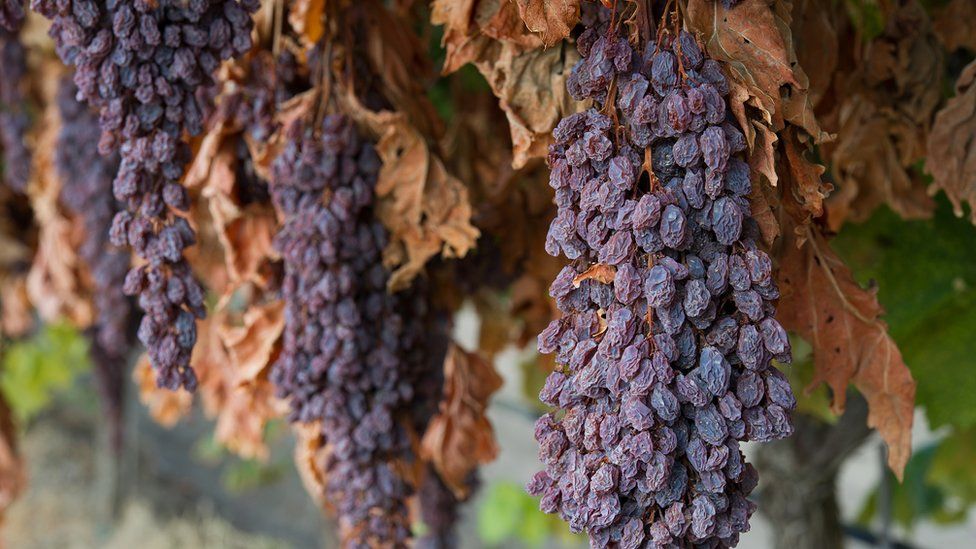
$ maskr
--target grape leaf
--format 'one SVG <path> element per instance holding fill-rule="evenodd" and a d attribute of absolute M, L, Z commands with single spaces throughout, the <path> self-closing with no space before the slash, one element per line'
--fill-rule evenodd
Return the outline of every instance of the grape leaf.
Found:
<path fill-rule="evenodd" d="M 194 395 L 181 388 L 175 391 L 158 387 L 156 383 L 156 377 L 149 360 L 148 355 L 144 353 L 137 362 L 132 375 L 138 389 L 140 402 L 144 405 L 155 422 L 167 428 L 171 428 L 190 412 Z"/>
<path fill-rule="evenodd" d="M 290 3 L 288 11 L 288 22 L 298 36 L 299 40 L 306 49 L 310 49 L 319 42 L 325 31 L 324 20 L 325 0 L 297 0 Z"/>
<path fill-rule="evenodd" d="M 62 186 L 53 164 L 57 138 L 60 128 L 59 111 L 55 102 L 51 101 L 45 112 L 41 131 L 38 137 L 37 152 L 33 161 L 36 173 L 27 189 L 35 221 L 39 227 L 37 249 L 26 280 L 26 287 L 30 300 L 43 320 L 52 323 L 63 317 L 69 319 L 74 325 L 83 328 L 91 324 L 94 313 L 88 289 L 83 282 L 85 266 L 78 256 L 78 250 L 84 238 L 83 219 L 77 218 L 73 219 L 60 205 L 59 199 Z M 52 74 L 53 81 L 57 81 L 60 75 Z"/>
<path fill-rule="evenodd" d="M 847 385 L 852 382 L 865 397 L 869 405 L 868 425 L 879 431 L 889 447 L 889 464 L 896 475 L 901 475 L 911 452 L 911 429 L 913 418 L 915 384 L 898 348 L 880 317 L 882 313 L 875 291 L 862 288 L 853 278 L 850 270 L 833 251 L 824 236 L 810 225 L 785 226 L 779 281 L 782 293 L 778 316 L 785 327 L 805 338 L 813 347 L 815 370 L 814 384 L 827 383 L 833 391 L 832 410 L 839 415 L 844 409 Z"/>
<path fill-rule="evenodd" d="M 215 439 L 241 457 L 266 461 L 270 454 L 264 440 L 265 427 L 269 420 L 284 415 L 287 406 L 275 396 L 274 386 L 268 378 L 270 368 L 278 354 L 281 336 L 284 328 L 284 302 L 274 301 L 265 304 L 250 306 L 243 315 L 243 326 L 235 326 L 228 323 L 225 315 L 213 314 L 213 319 L 222 321 L 216 328 L 221 343 L 226 351 L 227 360 L 221 371 L 224 376 L 222 402 L 211 403 L 211 416 L 217 416 Z M 205 391 L 204 396 L 205 407 L 210 399 Z"/>
<path fill-rule="evenodd" d="M 790 25 L 792 4 L 788 2 L 771 2 L 767 0 L 743 0 L 730 9 L 712 0 L 689 0 L 686 12 L 686 23 L 691 31 L 703 34 L 710 57 L 725 63 L 733 78 L 741 82 L 755 100 L 755 106 L 763 110 L 763 116 L 775 131 L 782 129 L 787 121 L 802 128 L 817 142 L 826 141 L 830 136 L 822 131 L 814 115 L 808 94 L 809 82 L 802 68 L 797 62 Z"/>
<path fill-rule="evenodd" d="M 807 212 L 816 218 L 822 214 L 824 198 L 829 194 L 832 187 L 828 182 L 823 181 L 821 177 L 826 168 L 805 158 L 794 129 L 790 128 L 785 131 L 785 137 L 784 146 L 788 163 L 793 179 L 793 197 L 803 208 Z"/>
<path fill-rule="evenodd" d="M 971 395 L 976 392 L 976 356 L 972 353 L 971 334 L 976 323 L 976 260 L 972 253 L 972 244 L 976 239 L 976 228 L 966 220 L 954 217 L 948 199 L 941 196 L 933 219 L 921 221 L 905 221 L 884 207 L 865 223 L 848 225 L 832 243 L 861 281 L 876 280 L 879 286 L 878 298 L 885 308 L 890 331 L 918 383 L 916 398 L 933 428 L 948 425 L 964 428 L 976 425 L 976 411 L 971 404 Z"/>
<path fill-rule="evenodd" d="M 292 428 L 296 438 L 294 458 L 299 475 L 305 487 L 306 491 L 320 508 L 332 509 L 332 504 L 325 499 L 326 479 L 322 466 L 325 462 L 325 455 L 326 451 L 322 434 L 322 427 L 319 422 L 313 423 L 293 423 Z"/>
<path fill-rule="evenodd" d="M 951 0 L 948 4 L 934 10 L 933 27 L 940 40 L 949 52 L 962 48 L 968 49 L 972 52 L 976 52 L 976 21 L 972 16 L 976 8 L 975 0 Z"/>
<path fill-rule="evenodd" d="M 934 207 L 920 176 L 912 167 L 926 155 L 925 142 L 932 118 L 941 100 L 941 85 L 944 68 L 944 56 L 929 19 L 919 2 L 899 3 L 888 11 L 883 31 L 862 50 L 852 51 L 851 60 L 836 74 L 837 100 L 827 118 L 836 124 L 837 140 L 823 145 L 822 154 L 830 161 L 832 173 L 838 182 L 839 191 L 829 199 L 829 227 L 836 232 L 846 220 L 863 221 L 881 204 L 887 204 L 905 218 L 914 219 L 930 216 Z"/>
<path fill-rule="evenodd" d="M 932 461 L 928 476 L 930 483 L 957 498 L 967 508 L 976 503 L 976 478 L 972 473 L 972 468 L 976 458 L 976 429 L 969 428 L 955 431 L 940 441 Z"/>
<path fill-rule="evenodd" d="M 91 369 L 88 341 L 73 325 L 59 322 L 55 324 L 45 324 L 43 329 L 29 339 L 16 342 L 5 349 L 0 372 L 0 389 L 19 421 L 27 421 L 46 407 L 55 393 L 68 388 L 79 374 Z"/>
<path fill-rule="evenodd" d="M 465 351 L 452 341 L 448 350 L 444 364 L 444 394 L 438 411 L 430 421 L 422 439 L 420 453 L 423 458 L 433 464 L 444 483 L 462 500 L 468 496 L 471 487 L 468 481 L 470 473 L 480 465 L 491 462 L 497 456 L 498 448 L 492 427 L 485 412 L 492 394 L 502 386 L 502 379 L 495 371 L 492 365 L 476 354 Z"/>
<path fill-rule="evenodd" d="M 519 15 L 529 30 L 539 34 L 545 46 L 551 46 L 567 37 L 580 18 L 580 0 L 516 0 L 518 7 Z"/>
<path fill-rule="evenodd" d="M 575 276 L 573 280 L 573 284 L 574 288 L 578 288 L 583 281 L 592 279 L 603 284 L 611 284 L 616 274 L 616 268 L 610 265 L 598 263 L 591 266 L 581 273 Z"/>
<path fill-rule="evenodd" d="M 956 84 L 956 96 L 950 99 L 937 114 L 927 144 L 928 156 L 926 164 L 928 170 L 934 178 L 934 187 L 944 190 L 952 202 L 957 215 L 963 215 L 963 202 L 969 202 L 971 211 L 970 218 L 976 223 L 976 134 L 976 60 L 964 69 Z"/>
<path fill-rule="evenodd" d="M 513 149 L 512 166 L 522 168 L 530 159 L 544 157 L 552 140 L 551 132 L 561 118 L 581 108 L 566 92 L 565 81 L 579 56 L 575 48 L 565 42 L 546 50 L 537 36 L 528 32 L 520 19 L 514 3 L 501 0 L 479 0 L 471 2 L 455 2 L 451 0 L 436 0 L 432 7 L 431 22 L 437 25 L 444 25 L 443 46 L 447 49 L 443 73 L 454 72 L 466 63 L 473 63 L 488 82 L 509 122 Z"/>

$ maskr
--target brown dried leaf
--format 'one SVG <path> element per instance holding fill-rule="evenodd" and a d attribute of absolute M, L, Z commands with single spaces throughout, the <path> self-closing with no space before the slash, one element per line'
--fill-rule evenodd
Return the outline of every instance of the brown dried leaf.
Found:
<path fill-rule="evenodd" d="M 839 48 L 838 29 L 843 23 L 843 18 L 847 17 L 842 3 L 828 4 L 815 0 L 794 0 L 792 25 L 794 46 L 798 63 L 802 66 L 809 79 L 809 101 L 815 107 L 830 87 L 839 59 Z"/>
<path fill-rule="evenodd" d="M 10 338 L 16 338 L 27 334 L 34 326 L 33 308 L 27 292 L 26 278 L 22 276 L 0 276 L 0 334 Z"/>
<path fill-rule="evenodd" d="M 443 44 L 447 51 L 443 72 L 449 74 L 467 63 L 473 63 L 487 80 L 509 121 L 514 153 L 511 164 L 516 168 L 523 167 L 529 159 L 544 157 L 551 140 L 551 132 L 561 118 L 578 110 L 582 107 L 566 93 L 565 80 L 579 57 L 575 47 L 565 42 L 554 48 L 544 49 L 537 35 L 529 33 L 520 19 L 514 4 L 505 0 L 482 0 L 456 3 L 451 0 L 436 0 L 433 5 L 432 23 L 445 25 Z"/>
<path fill-rule="evenodd" d="M 811 388 L 825 381 L 833 392 L 832 410 L 839 415 L 844 411 L 847 387 L 851 382 L 864 395 L 869 405 L 868 425 L 879 431 L 889 448 L 888 464 L 900 479 L 911 452 L 911 433 L 914 407 L 915 383 L 884 323 L 880 318 L 883 312 L 874 289 L 863 289 L 855 281 L 849 269 L 832 250 L 821 232 L 809 224 L 797 227 L 791 223 L 780 259 L 779 283 L 782 293 L 778 314 L 779 319 L 787 329 L 798 333 L 813 346 L 815 375 Z"/>
<path fill-rule="evenodd" d="M 235 165 L 239 160 L 234 150 L 236 137 L 227 137 L 213 158 L 207 180 L 200 194 L 206 198 L 216 235 L 221 245 L 228 275 L 233 284 L 252 282 L 262 286 L 266 283 L 264 265 L 277 256 L 272 245 L 272 241 L 278 225 L 275 213 L 271 207 L 257 202 L 241 207 L 237 200 Z"/>
<path fill-rule="evenodd" d="M 551 143 L 551 132 L 561 118 L 581 109 L 581 105 L 571 98 L 566 90 L 565 82 L 578 55 L 574 46 L 564 42 L 556 47 L 545 49 L 535 49 L 523 52 L 509 44 L 493 49 L 498 55 L 474 63 L 490 85 L 509 121 L 513 148 L 512 167 L 521 168 L 532 158 L 541 158 L 545 156 Z"/>
<path fill-rule="evenodd" d="M 515 0 L 518 6 L 519 15 L 529 30 L 539 34 L 543 42 L 547 47 L 553 45 L 567 37 L 580 18 L 580 0 Z"/>
<path fill-rule="evenodd" d="M 750 206 L 752 216 L 757 222 L 763 242 L 767 248 L 771 248 L 776 240 L 781 235 L 780 225 L 772 206 L 779 201 L 772 194 L 774 190 L 767 186 L 754 182 L 750 196 Z"/>
<path fill-rule="evenodd" d="M 171 428 L 182 418 L 188 414 L 192 406 L 193 395 L 182 388 L 176 391 L 160 388 L 156 384 L 156 377 L 147 355 L 143 353 L 133 371 L 133 377 L 139 390 L 139 396 L 140 400 L 155 421 L 164 427 Z"/>
<path fill-rule="evenodd" d="M 581 273 L 574 277 L 573 282 L 573 286 L 577 289 L 584 280 L 593 279 L 603 284 L 611 284 L 616 274 L 616 268 L 610 265 L 602 264 L 598 263 L 591 266 Z"/>
<path fill-rule="evenodd" d="M 828 206 L 830 227 L 837 231 L 846 220 L 863 221 L 881 204 L 887 204 L 904 218 L 915 219 L 930 216 L 935 204 L 925 193 L 925 184 L 913 168 L 926 154 L 924 145 L 935 111 L 941 100 L 941 84 L 944 71 L 944 56 L 926 12 L 917 1 L 898 3 L 887 15 L 885 31 L 862 49 L 853 50 L 849 68 L 836 75 L 836 106 L 826 119 L 836 124 L 837 139 L 823 147 L 822 154 L 831 162 L 831 170 L 841 190 L 831 197 Z"/>
<path fill-rule="evenodd" d="M 366 28 L 366 54 L 373 68 L 373 72 L 382 82 L 382 93 L 395 111 L 406 114 L 410 122 L 422 135 L 435 140 L 443 134 L 443 124 L 427 95 L 426 84 L 432 79 L 434 72 L 425 46 L 418 38 L 417 34 L 403 19 L 393 16 L 379 0 L 358 0 L 369 6 L 360 12 L 365 18 L 363 22 L 352 20 L 353 25 L 363 24 Z"/>
<path fill-rule="evenodd" d="M 945 7 L 934 9 L 933 27 L 936 34 L 949 53 L 961 48 L 976 52 L 976 20 L 973 16 L 976 11 L 976 0 L 951 0 Z"/>
<path fill-rule="evenodd" d="M 421 457 L 432 463 L 441 477 L 460 500 L 467 497 L 470 487 L 467 482 L 469 473 L 480 465 L 491 462 L 497 456 L 498 450 L 492 427 L 486 415 L 486 411 L 491 395 L 501 387 L 502 380 L 489 363 L 476 354 L 467 352 L 451 342 L 444 364 L 445 377 L 444 396 L 438 412 L 431 420 L 421 442 Z"/>
<path fill-rule="evenodd" d="M 928 140 L 928 158 L 926 162 L 926 169 L 933 177 L 933 189 L 943 189 L 953 204 L 956 215 L 963 215 L 962 203 L 967 201 L 970 205 L 972 222 L 976 224 L 976 144 L 976 84 L 976 60 L 963 70 L 956 85 L 956 96 L 948 100 L 946 104 L 937 114 Z"/>
<path fill-rule="evenodd" d="M 325 31 L 324 20 L 325 0 L 296 0 L 290 3 L 288 14 L 288 21 L 297 35 L 302 45 L 307 49 L 311 49 L 321 38 Z"/>
<path fill-rule="evenodd" d="M 350 114 L 379 137 L 376 149 L 383 163 L 376 187 L 376 194 L 379 199 L 377 215 L 390 232 L 391 241 L 384 253 L 384 262 L 392 271 L 388 285 L 391 291 L 403 289 L 420 273 L 428 260 L 439 253 L 445 257 L 463 257 L 474 247 L 480 232 L 471 224 L 472 210 L 467 189 L 461 182 L 447 171 L 440 157 L 433 153 L 421 133 L 409 123 L 405 115 L 388 111 L 374 112 L 365 109 L 354 97 L 346 96 Z"/>
<path fill-rule="evenodd" d="M 215 439 L 231 451 L 245 458 L 265 460 L 269 457 L 269 450 L 264 440 L 264 427 L 270 419 L 281 416 L 284 412 L 284 404 L 275 397 L 274 388 L 267 377 L 268 369 L 276 357 L 283 326 L 283 302 L 275 301 L 260 305 L 252 305 L 244 313 L 242 326 L 234 326 L 225 305 L 232 299 L 226 296 L 208 318 L 198 323 L 198 341 L 191 362 L 199 378 L 199 389 L 207 416 L 216 418 Z"/>
<path fill-rule="evenodd" d="M 241 458 L 268 461 L 270 454 L 269 449 L 264 438 L 265 428 L 269 420 L 283 415 L 283 411 L 275 394 L 274 385 L 265 379 L 255 383 L 231 388 L 227 401 L 217 417 L 214 439 Z"/>
<path fill-rule="evenodd" d="M 297 423 L 292 426 L 296 437 L 294 457 L 296 466 L 306 490 L 320 508 L 328 508 L 332 505 L 325 499 L 326 477 L 322 465 L 325 460 L 325 452 L 324 439 L 321 432 L 322 426 L 318 423 L 301 424 Z"/>
<path fill-rule="evenodd" d="M 59 197 L 62 186 L 53 164 L 53 155 L 60 126 L 60 117 L 56 104 L 47 97 L 55 91 L 45 89 L 46 105 L 41 132 L 38 136 L 30 183 L 27 191 L 39 230 L 39 240 L 33 263 L 27 278 L 28 294 L 43 320 L 52 321 L 64 317 L 77 326 L 83 328 L 92 322 L 93 310 L 82 279 L 85 267 L 78 257 L 77 251 L 82 241 L 84 230 L 79 220 L 73 220 L 60 208 Z M 55 82 L 59 81 L 60 74 L 49 69 L 46 73 Z"/>
<path fill-rule="evenodd" d="M 771 2 L 767 0 L 743 0 L 730 10 L 721 3 L 710 0 L 689 0 L 686 12 L 686 23 L 691 30 L 704 36 L 708 53 L 714 58 L 725 63 L 733 78 L 741 82 L 762 110 L 766 122 L 772 124 L 772 130 L 779 131 L 788 122 L 803 128 L 819 143 L 829 139 L 829 135 L 822 131 L 813 113 L 809 95 L 809 84 L 806 74 L 797 62 L 791 31 L 791 5 L 786 2 Z"/>
<path fill-rule="evenodd" d="M 784 147 L 786 156 L 793 179 L 791 189 L 796 200 L 806 211 L 815 218 L 822 216 L 824 199 L 830 192 L 832 186 L 821 178 L 826 168 L 804 157 L 803 152 L 793 129 L 787 129 L 785 133 Z"/>
<path fill-rule="evenodd" d="M 828 227 L 837 232 L 845 221 L 864 222 L 879 205 L 886 204 L 905 219 L 917 219 L 929 217 L 934 209 L 934 202 L 927 194 L 925 184 L 910 172 L 912 166 L 923 154 L 923 135 L 911 121 L 892 111 L 881 112 L 876 106 L 860 97 L 856 97 L 841 108 L 838 138 L 831 148 L 832 172 L 839 182 L 839 192 L 832 193 L 828 201 Z"/>
<path fill-rule="evenodd" d="M 221 326 L 219 333 L 234 366 L 237 383 L 245 383 L 252 382 L 266 376 L 267 371 L 277 355 L 280 340 L 284 327 L 284 301 L 277 300 L 261 305 L 252 305 L 244 314 L 242 327 Z"/>

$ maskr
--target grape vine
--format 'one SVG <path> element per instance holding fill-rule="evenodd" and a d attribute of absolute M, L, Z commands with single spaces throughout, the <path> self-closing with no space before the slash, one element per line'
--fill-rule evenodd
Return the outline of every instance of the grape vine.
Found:
<path fill-rule="evenodd" d="M 770 361 L 790 362 L 790 347 L 785 331 L 774 318 L 777 293 L 770 257 L 757 247 L 758 227 L 750 214 L 750 168 L 738 156 L 746 144 L 727 107 L 728 84 L 718 63 L 706 57 L 690 34 L 666 35 L 636 51 L 615 28 L 609 10 L 584 12 L 585 29 L 576 42 L 582 57 L 566 84 L 575 99 L 595 102 L 590 110 L 564 118 L 556 128 L 549 158 L 558 211 L 547 236 L 546 250 L 570 260 L 549 288 L 562 314 L 539 335 L 539 351 L 556 354 L 558 367 L 547 380 L 539 398 L 554 409 L 536 422 L 536 436 L 545 468 L 528 485 L 544 511 L 561 515 L 575 532 L 586 531 L 595 547 L 733 546 L 748 526 L 755 505 L 746 499 L 758 482 L 754 468 L 743 460 L 741 441 L 766 441 L 790 435 L 795 401 L 786 377 Z"/>

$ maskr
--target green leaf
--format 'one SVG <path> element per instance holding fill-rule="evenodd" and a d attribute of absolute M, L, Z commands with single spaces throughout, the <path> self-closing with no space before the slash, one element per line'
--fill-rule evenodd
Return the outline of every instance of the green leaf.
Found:
<path fill-rule="evenodd" d="M 911 529 L 917 521 L 948 516 L 944 491 L 928 482 L 928 477 L 938 445 L 929 445 L 914 452 L 905 469 L 903 482 L 899 484 L 889 469 L 884 469 L 891 492 L 891 507 L 894 520 L 907 529 Z M 875 488 L 859 514 L 859 522 L 868 523 L 877 514 L 878 506 L 879 488 Z"/>
<path fill-rule="evenodd" d="M 513 538 L 517 535 L 519 523 L 522 519 L 523 500 L 527 495 L 517 483 L 500 482 L 492 485 L 488 490 L 478 512 L 478 529 L 479 537 L 485 545 L 494 546 Z"/>
<path fill-rule="evenodd" d="M 77 375 L 91 369 L 87 340 L 73 327 L 65 323 L 47 324 L 30 339 L 16 342 L 7 348 L 2 361 L 3 368 L 0 374 L 0 388 L 15 414 L 21 422 L 26 422 L 49 404 L 54 394 L 69 387 Z"/>
<path fill-rule="evenodd" d="M 958 500 L 961 506 L 968 507 L 976 502 L 976 427 L 960 431 L 957 431 L 946 437 L 936 450 L 928 477 L 930 482 Z"/>
<path fill-rule="evenodd" d="M 850 18 L 855 28 L 860 34 L 863 41 L 867 42 L 881 35 L 884 30 L 885 23 L 885 19 L 878 3 L 874 0 L 845 0 L 844 3 Z"/>
<path fill-rule="evenodd" d="M 972 406 L 972 395 L 976 393 L 976 355 L 973 351 L 972 335 L 976 330 L 976 256 L 973 252 L 976 241 L 976 228 L 965 219 L 956 218 L 943 194 L 937 198 L 937 209 L 932 220 L 904 221 L 886 207 L 880 208 L 866 223 L 846 225 L 832 244 L 851 267 L 860 283 L 875 281 L 879 288 L 879 300 L 886 310 L 885 319 L 917 383 L 916 402 L 923 407 L 933 428 L 948 424 L 960 427 L 976 425 L 976 406 Z"/>
<path fill-rule="evenodd" d="M 288 469 L 288 465 L 284 463 L 272 463 L 266 464 L 256 460 L 247 460 L 233 461 L 226 466 L 221 476 L 223 485 L 231 492 L 239 493 L 273 483 L 281 478 Z"/>

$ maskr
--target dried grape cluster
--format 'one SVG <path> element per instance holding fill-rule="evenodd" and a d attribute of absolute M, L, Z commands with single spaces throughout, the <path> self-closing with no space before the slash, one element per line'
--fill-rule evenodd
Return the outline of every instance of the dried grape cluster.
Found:
<path fill-rule="evenodd" d="M 101 131 L 99 150 L 104 154 L 118 147 L 122 161 L 113 185 L 114 196 L 128 208 L 115 216 L 110 234 L 113 245 L 129 245 L 146 263 L 129 271 L 124 287 L 127 294 L 136 295 L 145 313 L 137 335 L 146 346 L 160 386 L 193 390 L 197 381 L 188 361 L 196 339 L 195 319 L 205 316 L 204 293 L 183 256 L 183 249 L 195 243 L 195 235 L 186 219 L 177 213 L 189 209 L 189 196 L 179 182 L 190 153 L 183 136 L 201 132 L 207 107 L 206 89 L 221 61 L 248 51 L 251 46 L 251 14 L 258 8 L 257 0 L 138 0 L 134 2 L 77 0 L 33 0 L 32 7 L 53 21 L 50 32 L 62 61 L 77 67 L 74 78 L 80 97 L 99 110 Z"/>
<path fill-rule="evenodd" d="M 270 376 L 281 396 L 290 399 L 292 421 L 320 421 L 325 442 L 330 450 L 324 468 L 327 481 L 326 495 L 336 510 L 346 547 L 403 546 L 409 537 L 409 515 L 406 502 L 415 489 L 400 470 L 412 457 L 409 432 L 427 420 L 434 409 L 441 382 L 431 352 L 430 314 L 424 293 L 416 289 L 390 295 L 385 287 L 390 276 L 381 259 L 388 238 L 385 227 L 373 216 L 374 190 L 381 162 L 372 145 L 361 139 L 353 125 L 341 115 L 328 115 L 318 132 L 299 123 L 289 127 L 287 145 L 272 166 L 271 197 L 285 218 L 274 243 L 284 260 L 285 331 L 283 348 Z"/>
<path fill-rule="evenodd" d="M 109 242 L 109 231 L 113 217 L 123 206 L 112 197 L 111 186 L 120 161 L 118 155 L 101 156 L 96 143 L 91 137 L 99 133 L 98 116 L 76 98 L 77 89 L 69 77 L 64 77 L 60 83 L 57 98 L 61 122 L 54 155 L 54 164 L 62 185 L 60 196 L 62 203 L 84 220 L 84 240 L 78 251 L 91 273 L 96 318 L 90 331 L 91 351 L 96 378 L 113 431 L 113 443 L 118 450 L 121 443 L 123 395 L 126 376 L 127 355 L 132 345 L 130 323 L 134 315 L 131 300 L 123 294 L 122 288 L 129 266 L 129 254 Z"/>
<path fill-rule="evenodd" d="M 24 90 L 27 67 L 26 52 L 19 35 L 24 19 L 23 6 L 19 0 L 0 0 L 0 149 L 3 153 L 2 164 L 3 171 L 1 181 L 14 190 L 20 192 L 25 191 L 30 173 L 31 159 L 30 153 L 25 141 L 31 121 L 26 105 Z"/>
<path fill-rule="evenodd" d="M 0 28 L 4 29 L 11 32 L 16 32 L 22 27 L 25 16 L 24 4 L 22 0 L 0 0 Z"/>
<path fill-rule="evenodd" d="M 421 518 L 425 527 L 424 534 L 417 538 L 414 545 L 415 549 L 446 549 L 457 547 L 458 543 L 455 528 L 459 514 L 460 501 L 432 467 L 428 467 L 423 481 L 418 491 L 418 498 Z"/>
<path fill-rule="evenodd" d="M 733 546 L 747 529 L 755 505 L 746 499 L 757 483 L 756 472 L 740 452 L 740 441 L 767 441 L 790 435 L 795 400 L 786 377 L 770 363 L 773 358 L 789 363 L 791 352 L 786 332 L 774 318 L 777 291 L 769 256 L 757 247 L 758 227 L 750 214 L 750 168 L 740 157 L 747 144 L 727 109 L 728 86 L 718 62 L 706 58 L 693 37 L 686 33 L 647 44 L 642 54 L 608 28 L 606 11 L 589 19 L 577 43 L 582 59 L 574 68 L 566 86 L 575 98 L 595 100 L 593 109 L 564 118 L 555 130 L 549 160 L 558 210 L 547 237 L 547 252 L 571 259 L 549 288 L 563 314 L 539 335 L 539 351 L 556 354 L 559 367 L 548 378 L 539 398 L 556 409 L 538 420 L 535 433 L 545 470 L 536 474 L 528 486 L 546 512 L 557 513 L 577 532 L 586 531 L 595 547 L 638 547 Z M 613 277 L 590 277 L 587 270 L 596 265 Z"/>

